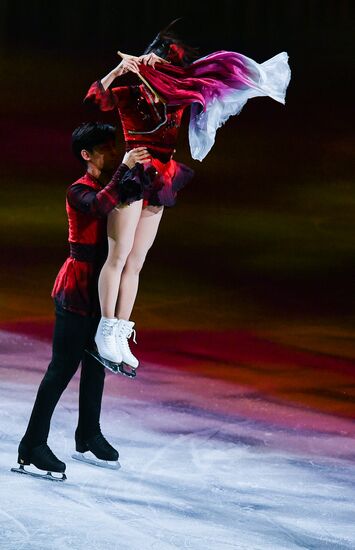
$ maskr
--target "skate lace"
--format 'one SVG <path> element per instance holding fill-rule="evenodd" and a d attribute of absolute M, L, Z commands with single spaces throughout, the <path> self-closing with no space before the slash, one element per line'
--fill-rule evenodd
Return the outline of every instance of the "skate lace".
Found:
<path fill-rule="evenodd" d="M 128 328 L 123 325 L 121 325 L 120 330 L 118 335 L 120 339 L 121 343 L 124 347 L 127 352 L 131 353 L 131 352 L 129 344 L 128 339 L 130 339 L 133 333 L 133 339 L 134 343 L 138 343 L 136 341 L 136 333 L 135 329 L 131 328 Z"/>
<path fill-rule="evenodd" d="M 112 336 L 114 328 L 115 325 L 111 323 L 108 321 L 104 321 L 102 327 L 102 334 L 104 338 Z"/>
<path fill-rule="evenodd" d="M 136 337 L 136 333 L 135 329 L 131 328 L 133 329 L 130 329 L 126 336 L 128 340 L 129 339 L 130 339 L 133 333 L 133 340 L 135 344 L 137 344 Z"/>

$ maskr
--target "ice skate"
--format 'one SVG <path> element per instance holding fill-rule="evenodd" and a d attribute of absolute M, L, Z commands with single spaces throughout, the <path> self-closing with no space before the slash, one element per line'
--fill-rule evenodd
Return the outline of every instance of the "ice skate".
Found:
<path fill-rule="evenodd" d="M 65 473 L 66 466 L 64 462 L 60 461 L 54 454 L 46 443 L 40 445 L 30 449 L 20 442 L 18 453 L 18 464 L 21 465 L 17 468 L 11 468 L 12 472 L 23 474 L 39 478 L 62 482 L 67 479 Z M 46 474 L 42 474 L 35 471 L 28 470 L 23 466 L 31 466 L 31 465 L 35 466 L 38 470 L 43 470 L 47 472 Z M 60 477 L 54 476 L 53 473 L 61 474 Z"/>
<path fill-rule="evenodd" d="M 116 336 L 117 346 L 122 356 L 122 360 L 124 364 L 130 367 L 135 370 L 139 365 L 139 361 L 132 353 L 129 346 L 128 339 L 133 335 L 133 341 L 137 343 L 135 339 L 136 333 L 134 329 L 134 322 L 128 321 L 123 319 L 119 319 L 116 332 Z"/>
<path fill-rule="evenodd" d="M 102 364 L 106 368 L 115 374 L 120 373 L 133 378 L 135 374 L 132 369 L 126 368 L 122 363 L 122 357 L 116 343 L 117 319 L 110 319 L 102 317 L 98 326 L 95 338 L 96 348 L 92 349 L 87 349 L 86 352 L 92 356 Z"/>
<path fill-rule="evenodd" d="M 76 438 L 76 452 L 71 455 L 73 459 L 104 468 L 115 469 L 119 469 L 120 465 L 118 461 L 119 454 L 117 450 L 112 448 L 101 432 L 85 440 L 83 440 Z"/>
<path fill-rule="evenodd" d="M 95 341 L 97 348 L 98 353 L 102 358 L 115 364 L 120 364 L 122 361 L 122 356 L 116 345 L 116 341 L 117 319 L 115 318 L 113 319 L 102 317 L 99 323 L 95 337 Z"/>

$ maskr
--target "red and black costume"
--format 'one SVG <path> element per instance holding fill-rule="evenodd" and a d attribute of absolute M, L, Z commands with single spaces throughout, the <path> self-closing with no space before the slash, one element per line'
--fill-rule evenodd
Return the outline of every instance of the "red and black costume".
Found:
<path fill-rule="evenodd" d="M 100 307 L 98 295 L 98 278 L 102 267 L 107 257 L 107 215 L 120 201 L 118 183 L 129 170 L 125 164 L 121 164 L 110 183 L 104 187 L 88 173 L 71 185 L 67 190 L 66 209 L 68 217 L 70 254 L 57 275 L 52 292 L 52 296 L 57 303 L 67 310 L 83 315 L 100 316 Z"/>
<path fill-rule="evenodd" d="M 135 201 L 137 192 L 133 193 L 132 180 L 137 166 L 131 170 L 125 165 L 121 164 L 109 184 L 103 187 L 100 182 L 87 173 L 68 188 L 66 204 L 69 224 L 69 233 L 70 255 L 58 273 L 52 292 L 56 309 L 56 319 L 54 329 L 52 359 L 41 382 L 26 432 L 21 443 L 28 449 L 47 442 L 52 414 L 61 395 L 82 362 L 79 399 L 79 419 L 75 436 L 77 441 L 83 441 L 100 432 L 99 422 L 105 374 L 105 369 L 92 357 L 85 353 L 85 349 L 93 347 L 95 335 L 100 318 L 100 312 L 98 294 L 98 277 L 107 254 L 107 215 L 123 198 L 126 191 L 129 195 L 131 189 Z M 127 187 L 122 186 L 126 179 Z"/>
<path fill-rule="evenodd" d="M 151 187 L 144 192 L 144 205 L 157 205 L 174 206 L 177 192 L 189 182 L 195 172 L 188 167 L 173 160 L 183 112 L 186 106 L 176 105 L 166 105 L 154 102 L 154 97 L 150 90 L 143 84 L 109 88 L 105 91 L 100 81 L 96 81 L 91 86 L 85 98 L 86 102 L 94 102 L 102 111 L 117 110 L 122 126 L 127 151 L 140 146 L 146 146 L 152 157 L 152 164 L 156 171 Z"/>

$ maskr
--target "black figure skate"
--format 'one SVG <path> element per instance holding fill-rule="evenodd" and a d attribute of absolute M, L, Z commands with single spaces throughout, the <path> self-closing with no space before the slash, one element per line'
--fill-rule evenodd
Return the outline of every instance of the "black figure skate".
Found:
<path fill-rule="evenodd" d="M 81 439 L 80 440 L 76 434 L 76 453 L 71 454 L 73 459 L 104 468 L 115 469 L 119 469 L 120 465 L 118 461 L 119 454 L 117 450 L 112 447 L 104 437 L 100 431 L 99 433 L 85 440 Z"/>
<path fill-rule="evenodd" d="M 29 475 L 33 477 L 62 482 L 67 479 L 65 473 L 66 466 L 64 462 L 60 461 L 54 454 L 46 443 L 44 443 L 31 449 L 27 448 L 23 443 L 20 443 L 18 451 L 18 464 L 21 465 L 17 468 L 12 468 L 11 471 L 17 473 Z M 25 469 L 24 466 L 33 464 L 37 469 L 46 471 L 46 474 L 37 473 Z M 61 478 L 51 474 L 56 473 L 61 474 Z"/>

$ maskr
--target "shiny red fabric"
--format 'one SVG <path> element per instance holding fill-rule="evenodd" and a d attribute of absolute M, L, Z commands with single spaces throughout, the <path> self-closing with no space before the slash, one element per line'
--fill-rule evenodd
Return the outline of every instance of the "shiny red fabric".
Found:
<path fill-rule="evenodd" d="M 106 218 L 92 217 L 73 208 L 70 204 L 67 196 L 66 203 L 66 210 L 68 218 L 69 230 L 68 242 L 88 244 L 96 244 L 102 242 L 106 234 Z M 87 172 L 83 177 L 76 181 L 71 187 L 78 184 L 82 184 L 98 192 L 102 191 L 103 187 Z"/>
<path fill-rule="evenodd" d="M 100 315 L 100 307 L 98 293 L 98 277 L 107 254 L 107 217 L 95 217 L 74 209 L 66 199 L 66 208 L 69 225 L 69 242 L 97 246 L 97 253 L 95 261 L 81 261 L 69 256 L 62 266 L 55 280 L 51 295 L 54 300 L 66 309 L 82 315 L 95 316 Z M 87 173 L 72 185 L 82 184 L 98 192 L 102 189 L 99 183 Z"/>
<path fill-rule="evenodd" d="M 153 158 L 151 163 L 157 171 L 157 175 L 152 182 L 151 189 L 144 194 L 143 206 L 149 205 L 162 205 L 170 207 L 174 206 L 178 192 L 191 180 L 195 172 L 185 165 L 172 159 L 165 163 L 156 158 Z"/>
<path fill-rule="evenodd" d="M 197 60 L 185 67 L 162 63 L 156 63 L 155 68 L 141 64 L 139 69 L 141 74 L 169 105 L 186 106 L 198 102 L 205 111 L 208 102 L 216 95 L 220 95 L 231 89 L 242 89 L 252 84 L 250 77 L 253 69 L 248 63 L 246 57 L 238 52 L 222 51 L 215 52 Z"/>
<path fill-rule="evenodd" d="M 107 111 L 117 109 L 122 126 L 127 151 L 139 146 L 147 146 L 151 154 L 163 162 L 168 162 L 174 154 L 184 108 L 182 105 L 167 106 L 166 122 L 157 128 L 165 119 L 164 107 L 161 102 L 155 104 L 153 95 L 145 85 L 115 87 L 105 91 L 100 81 L 96 81 L 91 86 L 84 100 L 94 102 L 103 111 Z M 148 131 L 152 133 L 139 133 Z"/>
<path fill-rule="evenodd" d="M 91 86 L 84 100 L 94 102 L 102 111 L 117 110 L 122 125 L 127 151 L 139 146 L 146 146 L 152 157 L 152 164 L 156 170 L 157 174 L 153 182 L 151 191 L 146 193 L 144 199 L 144 206 L 151 205 L 162 205 L 170 207 L 175 204 L 178 191 L 184 187 L 193 177 L 193 171 L 181 163 L 177 162 L 173 159 L 182 117 L 184 110 L 184 106 L 178 105 L 173 105 L 165 107 L 161 102 L 155 103 L 153 94 L 144 84 L 133 86 L 125 86 L 104 90 L 100 81 L 96 81 Z"/>

